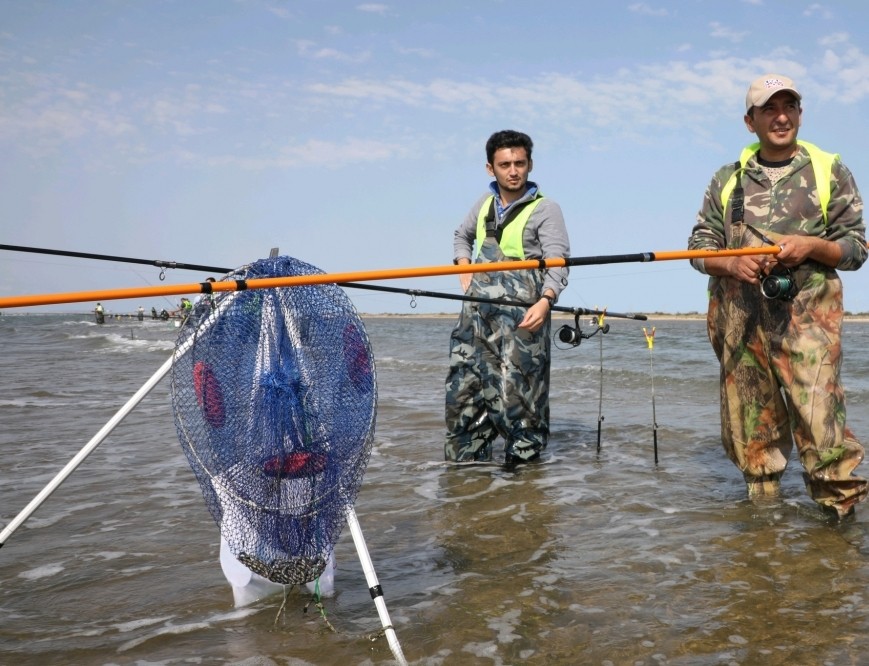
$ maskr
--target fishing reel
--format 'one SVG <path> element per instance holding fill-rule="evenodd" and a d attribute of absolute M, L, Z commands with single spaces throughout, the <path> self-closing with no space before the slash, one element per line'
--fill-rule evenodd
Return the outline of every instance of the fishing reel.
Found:
<path fill-rule="evenodd" d="M 560 327 L 556 333 L 558 340 L 569 348 L 579 346 L 583 340 L 589 339 L 598 333 L 608 333 L 610 328 L 609 324 L 600 325 L 598 319 L 594 318 L 591 319 L 591 325 L 595 327 L 589 334 L 582 330 L 580 323 L 580 313 L 575 314 L 575 321 L 573 326 L 566 324 Z"/>
<path fill-rule="evenodd" d="M 764 276 L 761 280 L 760 286 L 762 295 L 766 298 L 772 300 L 791 300 L 795 297 L 799 290 L 793 275 L 791 269 L 785 266 L 778 264 L 770 274 Z"/>

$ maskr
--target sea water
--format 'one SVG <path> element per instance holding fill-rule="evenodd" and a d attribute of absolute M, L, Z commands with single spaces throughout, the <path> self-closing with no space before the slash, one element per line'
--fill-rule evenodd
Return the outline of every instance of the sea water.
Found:
<path fill-rule="evenodd" d="M 500 464 L 451 466 L 443 463 L 443 394 L 452 317 L 364 317 L 376 361 L 379 395 L 375 445 L 355 508 L 397 637 L 410 664 L 680 665 L 865 663 L 868 645 L 869 505 L 858 507 L 856 520 L 840 525 L 823 516 L 807 497 L 796 458 L 785 474 L 782 499 L 758 506 L 747 501 L 740 475 L 725 457 L 719 438 L 717 366 L 701 321 L 607 319 L 610 331 L 552 351 L 552 440 L 542 463 L 507 472 Z M 0 664 L 240 664 L 387 664 L 393 661 L 352 540 L 346 529 L 336 547 L 335 595 L 317 605 L 305 588 L 281 594 L 238 609 L 219 565 L 219 536 L 177 440 L 167 381 L 162 381 L 0 548 Z M 88 315 L 21 315 L 6 311 L 0 321 L 0 530 L 7 525 L 171 356 L 177 329 L 163 321 L 110 320 L 98 327 Z M 845 326 L 844 359 L 849 425 L 869 444 L 869 323 L 848 321 Z M 642 327 L 656 335 L 650 349 Z"/>

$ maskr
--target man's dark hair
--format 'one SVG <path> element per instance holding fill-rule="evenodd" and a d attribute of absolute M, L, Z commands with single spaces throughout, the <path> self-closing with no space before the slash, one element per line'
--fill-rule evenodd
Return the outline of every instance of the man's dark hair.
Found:
<path fill-rule="evenodd" d="M 486 144 L 486 148 L 487 162 L 492 165 L 495 152 L 503 148 L 524 148 L 528 159 L 531 160 L 533 143 L 530 137 L 526 134 L 512 130 L 502 130 L 491 135 Z"/>

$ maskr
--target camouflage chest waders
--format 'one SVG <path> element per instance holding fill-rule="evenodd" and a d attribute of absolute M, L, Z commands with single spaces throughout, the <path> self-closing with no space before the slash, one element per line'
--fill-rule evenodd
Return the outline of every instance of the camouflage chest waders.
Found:
<path fill-rule="evenodd" d="M 710 301 L 707 320 L 709 337 L 721 365 L 721 437 L 727 455 L 744 474 L 750 497 L 776 495 L 795 440 L 808 493 L 818 503 L 844 515 L 867 494 L 867 480 L 851 475 L 863 457 L 863 448 L 846 426 L 844 390 L 839 380 L 841 361 L 842 287 L 836 271 L 809 261 L 792 272 L 800 290 L 792 301 L 764 299 L 758 287 L 727 278 L 710 279 Z M 740 247 L 743 240 L 738 238 L 731 246 Z"/>
<path fill-rule="evenodd" d="M 505 457 L 526 460 L 536 457 L 547 446 L 549 429 L 549 383 L 550 319 L 534 333 L 517 328 L 527 308 L 483 303 L 465 302 L 450 341 L 450 367 L 446 383 L 446 426 L 445 459 L 449 461 L 490 461 L 492 457 L 492 442 L 500 434 L 505 440 Z M 533 304 L 540 298 L 544 272 L 539 270 L 522 271 L 498 271 L 473 274 L 468 294 L 485 298 L 506 298 Z M 494 238 L 485 238 L 477 262 L 503 261 L 507 259 Z"/>

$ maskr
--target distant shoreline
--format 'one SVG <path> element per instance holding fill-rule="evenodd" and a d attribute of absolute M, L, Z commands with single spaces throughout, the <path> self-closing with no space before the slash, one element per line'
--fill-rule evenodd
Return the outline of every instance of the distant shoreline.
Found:
<path fill-rule="evenodd" d="M 360 312 L 359 316 L 363 319 L 454 319 L 458 318 L 458 313 L 368 313 Z M 637 313 L 630 314 L 642 314 L 647 317 L 646 321 L 706 321 L 706 314 L 694 313 L 671 314 L 667 313 Z M 93 317 L 93 312 L 26 312 L 10 310 L 11 311 L 0 311 L 0 314 L 8 316 L 56 316 L 60 315 L 67 316 L 71 315 Z M 114 323 L 119 320 L 124 321 L 138 321 L 137 313 L 109 313 L 106 318 Z M 861 313 L 857 314 L 846 314 L 844 318 L 845 322 L 869 323 L 869 313 Z M 552 317 L 556 320 L 572 320 L 574 315 L 564 312 L 556 312 Z M 143 321 L 168 321 L 159 319 L 154 320 L 150 315 L 146 315 Z M 592 317 L 592 314 L 582 316 Z"/>

